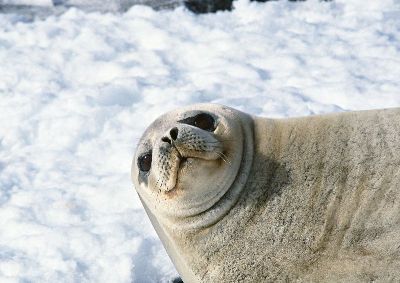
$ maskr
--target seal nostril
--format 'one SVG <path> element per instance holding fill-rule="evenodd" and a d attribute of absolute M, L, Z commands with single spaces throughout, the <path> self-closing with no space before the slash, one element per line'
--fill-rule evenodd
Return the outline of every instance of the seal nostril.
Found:
<path fill-rule="evenodd" d="M 167 143 L 171 144 L 171 140 L 167 137 L 163 137 L 160 139 L 164 142 L 168 142 Z"/>
<path fill-rule="evenodd" d="M 178 135 L 178 129 L 175 127 L 170 130 L 170 135 L 173 140 L 176 140 Z"/>

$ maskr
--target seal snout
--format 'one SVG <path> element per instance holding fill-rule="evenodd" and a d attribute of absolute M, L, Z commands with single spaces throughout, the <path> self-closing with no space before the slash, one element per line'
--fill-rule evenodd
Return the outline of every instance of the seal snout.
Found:
<path fill-rule="evenodd" d="M 162 141 L 169 144 L 171 147 L 175 148 L 176 152 L 178 156 L 178 165 L 177 167 L 179 171 L 186 163 L 188 158 L 188 157 L 182 155 L 182 154 L 179 149 L 179 145 L 178 147 L 176 143 L 177 142 L 178 136 L 179 131 L 177 127 L 174 127 L 169 130 L 168 134 L 162 137 L 161 140 Z"/>
<path fill-rule="evenodd" d="M 166 127 L 164 132 L 160 135 L 154 145 L 154 171 L 156 186 L 160 191 L 167 192 L 174 191 L 177 187 L 184 188 L 185 181 L 181 181 L 192 177 L 197 174 L 202 174 L 201 172 L 209 170 L 209 166 L 221 166 L 220 160 L 224 160 L 228 159 L 224 153 L 223 145 L 217 138 L 214 132 L 214 120 L 210 115 L 202 114 L 197 114 L 192 126 L 189 122 L 178 122 Z M 216 161 L 214 165 L 210 165 L 209 161 Z"/>

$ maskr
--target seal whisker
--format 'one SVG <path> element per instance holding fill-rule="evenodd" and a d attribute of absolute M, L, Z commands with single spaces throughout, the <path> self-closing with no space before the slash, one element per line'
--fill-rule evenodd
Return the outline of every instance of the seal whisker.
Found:
<path fill-rule="evenodd" d="M 230 165 L 232 165 L 231 162 L 227 156 L 222 152 L 216 152 L 224 162 Z"/>

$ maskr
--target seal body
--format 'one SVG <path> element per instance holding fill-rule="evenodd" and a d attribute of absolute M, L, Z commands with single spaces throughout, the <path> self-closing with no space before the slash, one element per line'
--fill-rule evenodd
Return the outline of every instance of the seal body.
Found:
<path fill-rule="evenodd" d="M 145 198 L 143 191 L 151 188 L 138 184 L 134 160 L 132 176 L 147 212 L 184 282 L 277 282 L 286 281 L 309 282 L 396 282 L 400 280 L 400 109 L 388 109 L 344 113 L 288 119 L 269 119 L 249 116 L 238 111 L 230 110 L 233 118 L 241 122 L 241 127 L 246 128 L 239 137 L 242 147 L 237 154 L 242 155 L 217 173 L 225 176 L 225 169 L 233 182 L 224 182 L 230 186 L 213 205 L 192 215 L 164 217 L 157 206 L 165 204 L 158 198 Z M 201 105 L 194 108 L 218 112 L 220 106 Z M 211 187 L 222 189 L 205 178 L 200 181 L 209 191 Z M 226 211 L 221 209 L 222 202 L 228 203 Z M 219 215 L 211 221 L 205 221 L 213 215 Z M 232 160 L 232 154 L 228 148 L 227 155 Z M 192 221 L 198 221 L 197 225 L 188 225 Z M 230 194 L 231 189 L 236 190 L 237 194 Z M 216 134 L 215 139 L 223 137 Z M 204 166 L 199 162 L 198 167 Z"/>

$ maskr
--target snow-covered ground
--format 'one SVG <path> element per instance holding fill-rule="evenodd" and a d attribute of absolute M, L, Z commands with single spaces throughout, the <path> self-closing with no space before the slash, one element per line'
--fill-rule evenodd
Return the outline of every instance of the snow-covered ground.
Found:
<path fill-rule="evenodd" d="M 18 15 L 0 15 L 0 282 L 166 282 L 177 275 L 149 222 L 130 181 L 130 165 L 135 146 L 146 126 L 162 112 L 191 103 L 212 102 L 226 104 L 256 115 L 275 117 L 297 116 L 340 111 L 400 106 L 400 2 L 396 0 L 368 1 L 362 0 L 326 2 L 310 1 L 299 3 L 280 2 L 257 3 L 238 0 L 235 11 L 196 16 L 181 8 L 174 11 L 157 12 L 142 6 L 134 7 L 124 14 L 85 13 L 75 9 L 68 10 L 65 14 L 31 22 Z"/>

